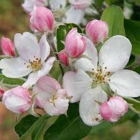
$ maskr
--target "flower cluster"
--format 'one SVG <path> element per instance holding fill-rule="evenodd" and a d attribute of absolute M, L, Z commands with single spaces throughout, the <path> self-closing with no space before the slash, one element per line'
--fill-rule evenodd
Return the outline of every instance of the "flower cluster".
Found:
<path fill-rule="evenodd" d="M 1 81 L 0 97 L 7 108 L 15 113 L 20 114 L 28 111 L 33 114 L 36 107 L 44 110 L 48 114 L 51 116 L 57 115 L 66 114 L 70 103 L 79 103 L 79 113 L 81 118 L 86 125 L 93 126 L 99 124 L 103 119 L 112 122 L 116 122 L 127 112 L 129 105 L 124 99 L 128 97 L 136 97 L 140 96 L 140 75 L 131 70 L 125 69 L 130 57 L 132 49 L 131 41 L 122 35 L 116 35 L 109 38 L 108 37 L 109 28 L 106 22 L 101 20 L 92 20 L 86 24 L 85 30 L 85 34 L 79 33 L 76 27 L 71 28 L 66 35 L 64 41 L 60 42 L 65 46 L 58 53 L 58 49 L 55 31 L 58 26 L 56 19 L 56 12 L 61 13 L 64 11 L 64 17 L 63 21 L 73 22 L 73 13 L 83 16 L 86 8 L 89 8 L 91 4 L 91 0 L 69 0 L 70 8 L 66 11 L 66 1 L 62 0 L 55 1 L 51 0 L 47 3 L 43 0 L 25 0 L 22 6 L 30 16 L 30 26 L 34 34 L 27 32 L 22 33 L 24 34 L 16 33 L 14 37 L 14 44 L 10 39 L 2 37 L 1 42 L 1 49 L 3 53 L 2 58 L 0 61 L 0 69 L 2 70 L 2 74 L 8 78 L 16 78 L 24 81 L 22 85 L 15 85 L 11 88 L 8 87 Z M 56 69 L 55 64 L 56 62 L 60 73 L 56 76 L 52 76 L 52 72 Z M 51 10 L 45 7 L 45 5 L 50 5 Z M 81 23 L 81 20 L 77 19 L 76 23 Z M 78 18 L 82 18 L 79 15 Z M 100 49 L 96 48 L 100 46 Z"/>

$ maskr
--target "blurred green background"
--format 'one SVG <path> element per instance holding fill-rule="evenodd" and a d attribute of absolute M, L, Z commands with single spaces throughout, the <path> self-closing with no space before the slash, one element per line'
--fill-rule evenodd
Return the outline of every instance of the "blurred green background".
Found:
<path fill-rule="evenodd" d="M 29 17 L 24 11 L 21 6 L 21 3 L 24 1 L 22 0 L 0 0 L 0 38 L 3 36 L 10 38 L 12 41 L 15 33 L 21 33 L 25 31 L 30 31 L 29 26 Z M 123 119 L 119 122 L 118 121 L 118 125 L 112 124 L 108 122 L 103 122 L 103 124 L 95 127 L 94 126 L 90 134 L 85 138 L 82 140 L 129 140 L 131 136 L 135 134 L 135 133 L 140 127 L 140 123 L 137 115 L 134 114 L 130 111 L 127 115 L 122 118 L 126 118 L 129 120 L 125 122 L 123 122 Z M 14 113 L 12 113 L 6 109 L 2 103 L 0 103 L 0 140 L 16 140 L 18 139 L 17 136 L 14 131 L 14 126 L 16 122 Z M 130 121 L 129 119 L 130 117 L 131 119 Z"/>

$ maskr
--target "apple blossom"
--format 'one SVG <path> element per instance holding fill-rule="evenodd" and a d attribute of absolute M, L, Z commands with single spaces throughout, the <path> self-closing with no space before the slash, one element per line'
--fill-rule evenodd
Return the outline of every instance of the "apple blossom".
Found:
<path fill-rule="evenodd" d="M 53 29 L 54 22 L 54 18 L 53 14 L 50 9 L 47 8 L 42 6 L 34 6 L 33 10 L 30 14 L 30 25 L 31 29 L 38 31 L 43 32 L 49 31 Z"/>
<path fill-rule="evenodd" d="M 33 12 L 32 11 L 34 6 L 45 6 L 46 0 L 24 0 L 24 4 L 23 2 L 22 6 L 27 13 Z"/>
<path fill-rule="evenodd" d="M 93 20 L 89 22 L 88 22 L 86 26 L 86 33 L 87 35 L 94 44 L 97 44 L 104 41 L 104 40 L 107 36 L 109 31 L 108 26 L 106 22 L 101 20 Z"/>
<path fill-rule="evenodd" d="M 90 6 L 92 2 L 92 0 L 69 0 L 70 4 L 74 6 L 75 8 L 80 9 L 84 9 Z"/>
<path fill-rule="evenodd" d="M 1 49 L 4 55 L 15 56 L 15 48 L 13 42 L 8 38 L 2 37 L 1 40 Z"/>
<path fill-rule="evenodd" d="M 20 86 L 19 86 L 17 87 L 16 87 L 6 91 L 3 95 L 3 96 L 2 100 L 6 107 L 10 110 L 15 113 L 19 113 L 17 114 L 23 113 L 28 110 L 31 106 L 32 104 L 31 97 L 27 89 L 24 88 Z"/>
<path fill-rule="evenodd" d="M 72 71 L 65 73 L 63 81 L 64 83 L 64 87 L 67 91 L 67 94 L 72 97 L 73 102 L 80 100 L 80 111 L 80 115 L 83 120 L 84 117 L 84 122 L 89 125 L 95 125 L 95 124 L 92 118 L 87 118 L 86 122 L 86 117 L 88 109 L 89 108 L 93 108 L 94 111 L 99 113 L 99 108 L 94 108 L 93 103 L 94 97 L 91 101 L 92 96 L 90 95 L 98 93 L 98 95 L 97 96 L 101 94 L 106 86 L 108 87 L 109 86 L 112 91 L 121 96 L 126 97 L 136 97 L 140 96 L 140 75 L 133 71 L 129 70 L 123 70 L 124 66 L 125 67 L 129 60 L 132 48 L 132 46 L 129 40 L 125 37 L 120 35 L 117 35 L 112 37 L 105 42 L 101 48 L 99 54 L 99 58 L 97 52 L 97 51 L 93 43 L 88 39 L 87 40 L 87 48 L 85 52 L 84 51 L 84 55 L 87 55 L 87 59 L 86 57 L 78 59 L 75 63 L 74 66 L 77 70 L 78 71 Z M 93 92 L 88 91 L 88 89 L 93 89 Z M 98 102 L 100 102 L 100 100 L 94 99 Z M 84 83 L 86 83 L 86 90 L 85 88 Z M 89 102 L 87 106 L 86 105 L 87 102 Z M 94 88 L 95 90 L 97 92 L 94 92 Z M 86 72 L 87 70 L 88 74 Z M 81 79 L 83 80 L 78 80 Z M 96 88 L 99 87 L 101 88 Z M 105 97 L 104 100 L 105 102 Z"/>
<path fill-rule="evenodd" d="M 82 55 L 86 49 L 86 44 L 85 37 L 81 35 L 78 33 L 76 28 L 74 28 L 70 30 L 66 37 L 65 42 L 65 50 L 68 54 L 71 58 L 72 57 L 76 58 Z"/>
<path fill-rule="evenodd" d="M 8 58 L 2 59 L 0 62 L 0 68 L 2 69 L 2 73 L 6 76 L 12 78 L 21 78 L 21 77 L 29 75 L 26 82 L 22 85 L 25 87 L 29 87 L 36 83 L 37 80 L 41 77 L 45 75 L 49 72 L 53 65 L 54 60 L 55 62 L 55 57 L 51 57 L 47 59 L 47 58 L 50 54 L 50 47 L 47 41 L 46 42 L 46 37 L 44 34 L 41 38 L 39 44 L 36 37 L 36 36 L 30 33 L 26 32 L 22 34 L 24 35 L 17 33 L 15 36 L 14 41 L 16 49 L 19 55 L 18 57 Z"/>
<path fill-rule="evenodd" d="M 128 110 L 128 105 L 126 101 L 122 98 L 118 96 L 113 96 L 115 97 L 111 97 L 109 100 L 109 101 L 104 102 L 100 107 L 100 112 L 102 117 L 106 120 L 111 122 L 115 122 L 119 120 L 121 116 L 123 116 Z"/>
<path fill-rule="evenodd" d="M 66 66 L 69 66 L 69 58 L 67 53 L 63 50 L 62 51 L 58 53 L 58 57 L 61 62 Z"/>
<path fill-rule="evenodd" d="M 52 116 L 55 115 L 65 114 L 67 111 L 69 103 L 69 100 L 67 96 L 66 90 L 61 88 L 60 84 L 53 78 L 48 76 L 43 76 L 45 77 L 41 77 L 35 85 L 33 89 L 33 91 L 36 95 L 36 102 L 39 107 L 44 108 L 44 109 L 48 114 Z"/>

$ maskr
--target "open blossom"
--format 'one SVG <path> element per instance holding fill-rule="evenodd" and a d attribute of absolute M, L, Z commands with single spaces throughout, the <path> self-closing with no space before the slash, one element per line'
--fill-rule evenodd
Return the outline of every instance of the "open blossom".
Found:
<path fill-rule="evenodd" d="M 15 36 L 14 41 L 16 49 L 19 55 L 20 56 L 7 59 L 9 58 L 2 59 L 0 62 L 0 68 L 2 69 L 2 73 L 6 76 L 12 78 L 20 78 L 29 75 L 26 82 L 22 85 L 25 87 L 29 87 L 36 83 L 37 80 L 41 77 L 45 75 L 49 72 L 53 65 L 54 60 L 55 62 L 55 57 L 52 57 L 48 58 L 48 57 L 50 54 L 50 47 L 47 41 L 46 42 L 46 37 L 44 34 L 41 38 L 39 44 L 36 37 L 36 36 L 30 33 L 26 32 L 22 34 L 24 35 L 17 33 Z"/>
<path fill-rule="evenodd" d="M 16 87 L 6 91 L 3 95 L 3 96 L 2 100 L 6 107 L 10 110 L 15 113 L 19 113 L 17 114 L 23 113 L 28 110 L 31 106 L 32 104 L 31 97 L 27 89 L 24 88 L 20 86 L 19 86 L 17 87 Z"/>
<path fill-rule="evenodd" d="M 102 117 L 106 120 L 111 122 L 115 122 L 119 120 L 121 116 L 123 116 L 128 110 L 128 105 L 126 101 L 122 98 L 118 96 L 113 96 L 115 97 L 111 97 L 109 100 L 109 101 L 103 103 L 100 108 L 100 112 Z"/>
<path fill-rule="evenodd" d="M 93 20 L 89 22 L 88 22 L 86 26 L 86 33 L 87 35 L 94 44 L 97 44 L 104 41 L 105 38 L 107 37 L 109 30 L 108 26 L 106 22 L 101 20 Z"/>
<path fill-rule="evenodd" d="M 8 38 L 2 37 L 1 40 L 1 49 L 4 55 L 15 56 L 15 48 L 13 42 Z"/>
<path fill-rule="evenodd" d="M 31 29 L 38 31 L 43 32 L 49 31 L 53 29 L 54 22 L 54 18 L 53 14 L 50 9 L 47 8 L 42 6 L 36 6 L 32 9 L 34 10 L 30 13 L 30 23 Z"/>
<path fill-rule="evenodd" d="M 68 107 L 69 103 L 69 99 L 67 97 L 66 90 L 61 88 L 60 84 L 53 78 L 48 76 L 43 76 L 45 77 L 41 77 L 36 84 L 33 89 L 33 91 L 36 95 L 36 103 L 39 107 L 44 108 L 44 109 L 48 114 L 52 116 L 55 115 L 66 114 Z"/>
<path fill-rule="evenodd" d="M 46 0 L 24 0 L 24 4 L 23 2 L 22 6 L 27 13 L 30 13 L 33 9 L 34 6 L 45 6 Z"/>
<path fill-rule="evenodd" d="M 81 35 L 78 33 L 76 28 L 72 28 L 74 29 L 70 30 L 66 37 L 65 42 L 65 50 L 68 54 L 71 58 L 72 57 L 76 58 L 82 55 L 86 49 L 86 42 L 85 37 Z"/>
<path fill-rule="evenodd" d="M 84 9 L 90 6 L 92 2 L 92 0 L 69 0 L 70 4 L 74 6 L 75 8 L 80 9 Z"/>
<path fill-rule="evenodd" d="M 103 90 L 105 86 L 109 86 L 112 91 L 121 96 L 128 97 L 136 97 L 140 96 L 140 75 L 133 71 L 129 70 L 123 70 L 124 66 L 125 67 L 129 60 L 131 52 L 132 46 L 130 42 L 126 37 L 118 35 L 112 37 L 105 42 L 101 48 L 99 54 L 99 58 L 97 52 L 97 51 L 95 47 L 92 42 L 88 39 L 87 40 L 87 48 L 84 54 L 88 56 L 88 58 L 81 58 L 75 62 L 74 67 L 78 70 L 74 72 L 72 71 L 65 73 L 64 78 L 63 85 L 66 90 L 68 95 L 74 97 L 70 99 L 73 102 L 80 100 L 80 115 L 84 122 L 88 125 L 94 125 L 100 123 L 101 116 L 99 110 L 98 102 L 102 102 L 107 100 L 107 95 L 105 96 L 106 93 Z M 98 107 L 94 107 L 96 103 Z M 85 72 L 88 71 L 88 74 Z M 86 84 L 86 89 L 85 87 Z M 98 119 L 97 117 L 98 114 Z"/>

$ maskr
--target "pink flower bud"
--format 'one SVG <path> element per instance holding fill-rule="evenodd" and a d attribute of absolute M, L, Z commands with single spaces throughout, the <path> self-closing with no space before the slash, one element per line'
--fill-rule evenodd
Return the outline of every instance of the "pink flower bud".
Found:
<path fill-rule="evenodd" d="M 58 53 L 59 60 L 66 66 L 69 66 L 69 59 L 67 54 L 64 50 Z"/>
<path fill-rule="evenodd" d="M 22 113 L 26 111 L 30 108 L 32 104 L 31 99 L 31 97 L 27 89 L 24 88 L 20 86 L 16 87 L 7 91 L 3 94 L 3 99 L 2 97 L 3 102 L 8 109 L 15 113 L 19 113 L 18 114 Z"/>
<path fill-rule="evenodd" d="M 85 37 L 81 35 L 78 33 L 76 28 L 74 28 L 70 30 L 66 37 L 65 44 L 65 50 L 68 54 L 71 58 L 72 57 L 76 58 L 82 55 L 86 49 L 86 41 Z"/>
<path fill-rule="evenodd" d="M 53 12 L 52 14 L 51 10 L 45 7 L 40 6 L 36 6 L 32 9 L 34 10 L 30 13 L 31 18 L 30 16 L 30 25 L 31 29 L 36 30 L 41 32 L 45 32 L 53 29 L 54 19 Z"/>
<path fill-rule="evenodd" d="M 15 48 L 13 42 L 8 38 L 2 37 L 1 40 L 1 49 L 4 55 L 15 56 Z"/>
<path fill-rule="evenodd" d="M 97 20 L 93 20 L 89 22 L 88 22 L 86 26 L 86 33 L 87 35 L 94 44 L 98 44 L 99 42 L 103 42 L 106 37 L 107 37 L 109 29 L 108 30 L 108 26 L 106 22 L 105 21 Z"/>
<path fill-rule="evenodd" d="M 122 98 L 118 96 L 114 96 L 113 98 L 112 96 L 108 102 L 105 102 L 101 105 L 100 110 L 101 116 L 106 120 L 111 122 L 115 122 L 119 120 L 121 116 L 123 116 L 128 110 L 128 105 L 126 101 Z"/>
<path fill-rule="evenodd" d="M 75 8 L 80 9 L 84 9 L 90 6 L 90 5 L 92 1 L 93 0 L 69 0 L 70 4 L 74 6 Z"/>
<path fill-rule="evenodd" d="M 3 95 L 4 91 L 0 86 L 0 99 Z"/>

